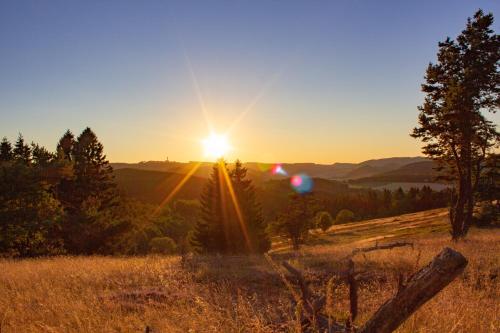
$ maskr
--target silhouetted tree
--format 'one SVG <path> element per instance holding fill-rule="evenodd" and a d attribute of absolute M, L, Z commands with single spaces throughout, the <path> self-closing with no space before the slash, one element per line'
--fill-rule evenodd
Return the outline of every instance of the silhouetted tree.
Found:
<path fill-rule="evenodd" d="M 2 141 L 0 143 L 0 161 L 8 161 L 12 160 L 13 156 L 12 146 L 11 144 L 6 137 L 3 137 Z"/>
<path fill-rule="evenodd" d="M 60 160 L 63 160 L 72 161 L 74 152 L 75 144 L 74 136 L 70 130 L 67 130 L 64 134 L 59 141 L 57 145 L 57 155 Z"/>
<path fill-rule="evenodd" d="M 14 146 L 13 153 L 14 159 L 19 162 L 26 164 L 29 164 L 31 161 L 31 151 L 30 147 L 26 144 L 25 143 L 22 134 L 19 134 L 18 138 Z"/>
<path fill-rule="evenodd" d="M 63 187 L 59 187 L 59 198 L 62 202 L 67 215 L 64 225 L 65 246 L 71 253 L 95 253 L 100 251 L 108 240 L 112 238 L 125 227 L 122 222 L 113 218 L 113 209 L 117 205 L 118 195 L 112 169 L 103 152 L 103 146 L 98 140 L 94 132 L 88 126 L 80 135 L 74 145 L 73 154 L 74 158 L 73 165 L 73 178 L 65 182 Z"/>
<path fill-rule="evenodd" d="M 53 196 L 49 186 L 43 177 L 43 170 L 45 166 L 26 164 L 24 159 L 20 159 L 20 163 L 0 163 L 0 252 L 13 256 L 32 256 L 52 254 L 62 252 L 62 240 L 57 236 L 63 214 L 59 203 Z M 18 145 L 22 150 L 18 151 L 19 156 L 23 156 L 22 151 L 26 152 L 24 143 Z"/>
<path fill-rule="evenodd" d="M 247 169 L 242 166 L 241 162 L 237 160 L 234 167 L 230 173 L 230 180 L 232 184 L 237 202 L 241 213 L 242 220 L 240 222 L 238 216 L 234 216 L 234 209 L 232 221 L 238 222 L 239 228 L 236 228 L 236 234 L 245 236 L 245 232 L 247 237 L 243 239 L 239 237 L 243 242 L 234 245 L 235 252 L 248 252 L 263 253 L 270 249 L 270 241 L 266 232 L 266 226 L 262 214 L 262 210 L 260 205 L 257 201 L 254 188 L 251 180 L 247 178 Z"/>
<path fill-rule="evenodd" d="M 260 206 L 257 202 L 251 181 L 246 178 L 246 170 L 239 161 L 236 161 L 234 169 L 228 172 L 225 161 L 221 160 L 214 164 L 211 175 L 201 197 L 201 215 L 192 232 L 191 243 L 197 252 L 238 253 L 262 253 L 268 250 L 270 246 L 270 242 L 265 231 L 265 226 Z"/>
<path fill-rule="evenodd" d="M 310 229 L 314 227 L 314 223 L 313 218 L 317 210 L 317 204 L 311 193 L 300 194 L 294 193 L 290 195 L 290 196 L 287 208 L 270 226 L 271 231 L 275 233 L 280 234 L 290 239 L 294 250 L 298 250 L 301 244 L 302 244 L 307 240 Z"/>
<path fill-rule="evenodd" d="M 46 148 L 34 143 L 33 142 L 31 146 L 32 158 L 32 163 L 37 167 L 48 167 L 53 160 L 54 158 L 54 154 L 53 154 L 46 149 Z"/>
<path fill-rule="evenodd" d="M 193 248 L 199 253 L 223 253 L 227 252 L 226 240 L 228 236 L 224 228 L 227 223 L 227 211 L 226 200 L 231 200 L 227 197 L 227 193 L 222 185 L 223 181 L 223 172 L 227 172 L 226 164 L 222 159 L 213 165 L 212 172 L 203 191 L 200 200 L 201 210 L 200 217 L 195 226 L 190 241 Z M 225 171 L 220 169 L 225 168 Z"/>
<path fill-rule="evenodd" d="M 457 195 L 450 214 L 453 240 L 465 236 L 471 224 L 474 205 L 474 197 L 485 160 L 492 147 L 498 143 L 499 137 L 495 125 L 484 117 L 482 111 L 497 111 L 500 101 L 500 75 L 498 71 L 500 56 L 500 37 L 491 28 L 493 21 L 493 14 L 484 14 L 480 9 L 475 14 L 473 19 L 468 19 L 465 30 L 454 40 L 449 38 L 439 44 L 437 64 L 429 64 L 426 73 L 426 83 L 422 85 L 422 90 L 426 95 L 424 103 L 419 109 L 419 126 L 413 130 L 412 136 L 421 139 L 425 144 L 422 152 L 440 163 L 456 183 Z"/>

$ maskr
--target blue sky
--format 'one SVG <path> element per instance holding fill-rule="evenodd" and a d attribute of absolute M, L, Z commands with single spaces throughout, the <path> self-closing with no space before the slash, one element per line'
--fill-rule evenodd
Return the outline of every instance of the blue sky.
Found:
<path fill-rule="evenodd" d="M 420 143 L 407 135 L 416 124 L 417 106 L 423 101 L 420 87 L 427 64 L 435 59 L 437 43 L 448 36 L 455 37 L 465 27 L 466 18 L 480 8 L 500 16 L 500 3 L 492 1 L 284 1 L 12 1 L 0 0 L 0 135 L 14 140 L 18 132 L 52 150 L 66 128 L 78 134 L 85 126 L 91 126 L 100 138 L 111 161 L 171 160 L 187 161 L 203 159 L 200 141 L 209 134 L 206 118 L 214 129 L 222 133 L 232 126 L 229 138 L 234 148 L 228 158 L 239 157 L 245 161 L 282 162 L 355 162 L 373 158 L 420 155 Z M 494 30 L 499 31 L 499 23 L 495 22 Z M 205 118 L 199 95 L 206 110 Z"/>

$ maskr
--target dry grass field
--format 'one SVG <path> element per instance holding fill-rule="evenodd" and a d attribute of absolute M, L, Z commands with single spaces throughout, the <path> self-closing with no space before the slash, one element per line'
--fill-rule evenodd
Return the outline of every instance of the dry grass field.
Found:
<path fill-rule="evenodd" d="M 63 257 L 27 260 L 0 260 L 0 332 L 145 332 L 148 326 L 150 332 L 297 332 L 297 326 L 289 300 L 289 294 L 279 277 L 264 257 L 214 257 L 189 258 L 183 261 L 180 257 L 148 257 L 126 258 L 96 257 Z M 426 264 L 445 246 L 453 247 L 465 255 L 469 263 L 463 274 L 405 322 L 397 332 L 500 332 L 500 230 L 472 230 L 467 240 L 456 244 L 450 242 L 446 230 L 446 213 L 444 209 L 333 227 L 328 233 L 313 235 L 310 245 L 293 254 L 279 245 L 271 255 L 276 262 L 285 259 L 305 272 L 315 291 L 323 291 L 327 280 L 344 269 L 341 258 L 351 252 L 353 248 L 396 239 L 413 240 L 414 247 L 378 251 L 355 257 L 356 269 L 360 274 L 360 313 L 355 324 L 361 324 L 396 290 L 398 277 L 402 274 L 407 276 Z M 348 312 L 347 288 L 338 278 L 329 292 L 328 314 L 338 320 L 346 319 Z"/>

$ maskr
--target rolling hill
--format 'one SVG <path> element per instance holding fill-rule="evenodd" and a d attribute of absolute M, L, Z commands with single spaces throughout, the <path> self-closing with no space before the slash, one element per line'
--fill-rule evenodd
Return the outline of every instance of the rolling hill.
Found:
<path fill-rule="evenodd" d="M 159 204 L 168 196 L 179 182 L 183 179 L 184 175 L 176 173 L 147 170 L 129 169 L 119 169 L 114 171 L 115 179 L 118 185 L 119 190 L 123 192 L 130 197 L 146 203 Z M 198 199 L 205 183 L 206 179 L 195 176 L 192 176 L 175 196 L 176 199 Z"/>
<path fill-rule="evenodd" d="M 383 187 L 394 189 L 400 186 L 407 188 L 414 186 L 429 185 L 439 191 L 446 184 L 438 184 L 434 182 L 437 172 L 433 170 L 434 162 L 421 158 L 397 158 L 367 161 L 359 164 L 338 163 L 331 165 L 323 165 L 311 163 L 282 164 L 283 168 L 291 175 L 304 172 L 314 177 L 316 193 L 326 196 L 343 191 L 349 191 L 349 186 L 378 188 Z M 130 197 L 147 203 L 158 204 L 166 197 L 191 169 L 195 166 L 196 162 L 183 163 L 175 162 L 157 162 L 151 161 L 134 164 L 120 163 L 113 163 L 115 176 L 119 189 Z M 288 178 L 280 175 L 272 175 L 270 171 L 272 164 L 254 163 L 244 163 L 248 170 L 248 175 L 253 181 L 264 202 L 268 199 L 273 202 L 280 202 L 286 199 L 286 195 L 290 190 Z M 182 188 L 175 198 L 182 199 L 198 199 L 212 168 L 212 163 L 202 163 L 195 173 Z"/>
<path fill-rule="evenodd" d="M 370 176 L 351 179 L 350 183 L 356 184 L 377 183 L 408 182 L 419 183 L 430 183 L 437 182 L 436 179 L 439 173 L 435 170 L 436 164 L 432 161 L 420 161 L 422 162 L 417 162 L 406 165 L 394 170 L 378 173 Z"/>
<path fill-rule="evenodd" d="M 389 158 L 370 160 L 359 163 L 341 163 L 327 164 L 305 163 L 282 163 L 282 167 L 290 175 L 301 173 L 305 173 L 312 177 L 330 179 L 357 179 L 377 175 L 386 172 L 397 170 L 402 167 L 429 160 L 422 157 L 396 157 Z M 167 161 L 149 161 L 137 163 L 110 163 L 115 170 L 126 169 L 132 169 L 167 172 L 174 173 L 185 174 L 199 162 L 187 162 L 187 163 Z M 248 170 L 248 175 L 254 182 L 259 183 L 271 179 L 283 179 L 284 177 L 280 175 L 272 175 L 269 171 L 273 165 L 272 163 L 247 162 L 243 164 Z M 211 171 L 212 163 L 208 162 L 202 162 L 200 167 L 196 171 L 195 176 L 207 178 Z"/>

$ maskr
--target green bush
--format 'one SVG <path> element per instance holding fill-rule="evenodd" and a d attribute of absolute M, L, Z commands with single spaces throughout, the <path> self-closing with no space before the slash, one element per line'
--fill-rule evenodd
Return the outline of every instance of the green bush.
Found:
<path fill-rule="evenodd" d="M 320 211 L 322 212 L 318 212 L 315 218 L 316 226 L 317 228 L 321 228 L 325 233 L 333 224 L 333 219 L 329 213 L 325 211 Z"/>
<path fill-rule="evenodd" d="M 151 253 L 166 254 L 172 254 L 176 253 L 177 247 L 176 243 L 175 242 L 172 238 L 168 237 L 156 237 L 151 239 L 149 243 Z"/>
<path fill-rule="evenodd" d="M 351 222 L 354 220 L 354 213 L 351 211 L 347 209 L 341 209 L 343 210 L 339 211 L 336 217 L 336 224 L 341 224 Z"/>

